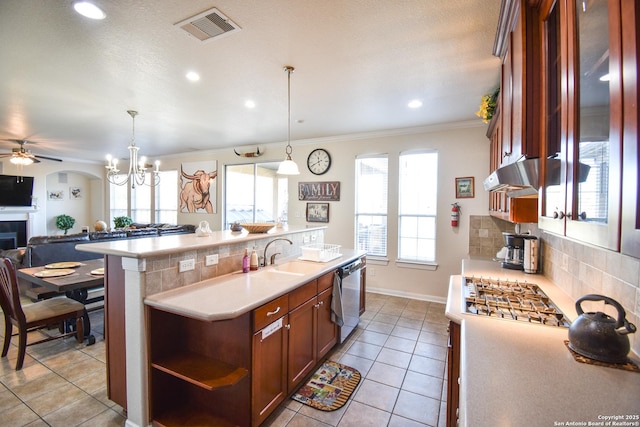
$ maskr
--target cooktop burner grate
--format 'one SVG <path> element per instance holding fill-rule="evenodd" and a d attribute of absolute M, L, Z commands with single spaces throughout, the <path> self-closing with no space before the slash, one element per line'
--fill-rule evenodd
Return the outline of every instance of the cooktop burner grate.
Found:
<path fill-rule="evenodd" d="M 466 313 L 487 316 L 551 326 L 568 328 L 571 323 L 562 312 L 538 286 L 532 283 L 493 279 L 488 279 L 471 277 L 464 279 L 463 294 L 464 304 Z"/>

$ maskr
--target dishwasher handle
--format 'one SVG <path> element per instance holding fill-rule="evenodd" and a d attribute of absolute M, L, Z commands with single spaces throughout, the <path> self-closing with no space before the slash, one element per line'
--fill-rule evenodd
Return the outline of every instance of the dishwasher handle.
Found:
<path fill-rule="evenodd" d="M 348 276 L 361 269 L 363 265 L 362 261 L 363 260 L 359 259 L 355 261 L 340 268 L 340 277 L 344 277 Z"/>

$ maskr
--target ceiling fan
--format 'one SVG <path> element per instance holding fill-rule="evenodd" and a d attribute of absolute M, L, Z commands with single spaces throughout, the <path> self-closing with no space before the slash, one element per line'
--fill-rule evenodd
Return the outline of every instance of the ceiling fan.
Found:
<path fill-rule="evenodd" d="M 47 160 L 62 162 L 62 160 L 60 159 L 44 156 L 36 155 L 32 154 L 30 150 L 25 149 L 24 144 L 33 144 L 32 141 L 17 139 L 8 139 L 4 141 L 13 142 L 20 145 L 19 147 L 13 148 L 11 153 L 0 153 L 0 158 L 10 157 L 10 162 L 14 164 L 23 166 L 32 164 L 33 163 L 39 163 L 40 159 Z"/>

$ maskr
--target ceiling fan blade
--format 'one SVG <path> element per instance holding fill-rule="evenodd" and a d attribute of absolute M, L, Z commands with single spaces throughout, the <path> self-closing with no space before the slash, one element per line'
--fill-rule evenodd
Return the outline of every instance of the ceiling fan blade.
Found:
<path fill-rule="evenodd" d="M 63 161 L 61 159 L 44 156 L 38 155 L 33 155 L 31 156 L 37 159 L 42 159 L 54 161 L 61 162 Z"/>

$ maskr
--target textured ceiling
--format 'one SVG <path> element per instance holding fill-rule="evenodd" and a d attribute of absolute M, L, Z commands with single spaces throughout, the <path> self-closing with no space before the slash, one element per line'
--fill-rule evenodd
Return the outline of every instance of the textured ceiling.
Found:
<path fill-rule="evenodd" d="M 500 6 L 500 0 L 215 0 L 100 0 L 107 19 L 92 22 L 74 12 L 71 0 L 1 0 L 0 11 L 0 139 L 28 139 L 36 142 L 29 147 L 35 154 L 102 161 L 107 151 L 124 158 L 131 133 L 131 119 L 125 110 L 139 110 L 136 120 L 136 143 L 146 155 L 156 157 L 201 150 L 279 142 L 287 140 L 287 76 L 282 67 L 288 64 L 296 68 L 291 80 L 292 141 L 473 120 L 482 95 L 492 91 L 498 83 L 500 61 L 491 55 Z M 214 6 L 241 27 L 241 31 L 203 43 L 173 25 Z M 193 84 L 183 77 L 189 69 L 200 72 L 201 80 Z M 416 98 L 425 102 L 423 108 L 410 110 L 406 103 Z M 0 152 L 7 152 L 16 145 L 0 140 Z M 257 107 L 249 111 L 243 104 L 251 98 Z"/>

